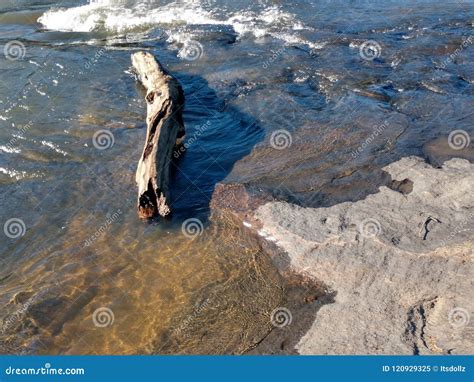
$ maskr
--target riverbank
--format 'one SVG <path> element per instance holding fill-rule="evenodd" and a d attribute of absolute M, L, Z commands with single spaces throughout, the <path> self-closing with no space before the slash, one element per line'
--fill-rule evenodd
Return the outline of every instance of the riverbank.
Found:
<path fill-rule="evenodd" d="M 325 208 L 304 208 L 289 203 L 253 198 L 238 186 L 221 186 L 214 198 L 214 207 L 223 209 L 237 216 L 253 235 L 260 237 L 263 247 L 272 254 L 274 261 L 283 272 L 293 272 L 326 284 L 335 301 L 321 307 L 308 331 L 298 340 L 294 350 L 300 354 L 471 354 L 474 350 L 473 324 L 470 317 L 472 310 L 474 243 L 472 236 L 474 212 L 474 165 L 466 160 L 455 158 L 444 163 L 441 168 L 434 168 L 419 157 L 406 157 L 383 168 L 391 179 L 386 186 L 380 187 L 378 192 L 358 201 L 338 204 Z M 230 199 L 238 200 L 240 208 L 235 208 L 236 203 L 229 203 Z"/>

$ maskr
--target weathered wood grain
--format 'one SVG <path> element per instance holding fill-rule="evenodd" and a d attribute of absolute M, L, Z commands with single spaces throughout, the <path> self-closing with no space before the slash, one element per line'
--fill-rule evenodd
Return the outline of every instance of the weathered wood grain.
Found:
<path fill-rule="evenodd" d="M 178 141 L 184 138 L 184 126 L 182 114 L 185 100 L 182 88 L 178 81 L 163 68 L 153 55 L 147 52 L 138 52 L 131 56 L 132 64 L 135 72 L 146 90 L 147 115 L 146 119 L 147 129 L 146 140 L 136 173 L 136 182 L 138 186 L 138 206 L 139 216 L 143 218 L 150 218 L 157 215 L 165 216 L 171 213 L 169 184 L 170 172 L 170 165 L 174 148 Z"/>

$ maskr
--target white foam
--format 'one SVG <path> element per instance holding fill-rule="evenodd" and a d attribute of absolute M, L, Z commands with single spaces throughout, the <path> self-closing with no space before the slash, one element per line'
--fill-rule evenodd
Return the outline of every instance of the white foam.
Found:
<path fill-rule="evenodd" d="M 48 29 L 63 31 L 81 32 L 104 31 L 115 33 L 121 33 L 144 30 L 159 26 L 166 30 L 169 35 L 168 41 L 178 43 L 189 40 L 189 35 L 183 38 L 183 34 L 189 33 L 182 30 L 181 26 L 200 25 L 224 25 L 232 27 L 239 37 L 250 34 L 257 38 L 269 36 L 282 40 L 289 44 L 305 44 L 312 48 L 321 49 L 321 45 L 304 39 L 298 35 L 297 31 L 310 29 L 297 19 L 295 15 L 281 10 L 279 6 L 270 6 L 259 12 L 247 10 L 228 14 L 220 13 L 215 9 L 210 10 L 204 9 L 198 1 L 191 0 L 175 2 L 151 8 L 150 2 L 146 0 L 93 0 L 90 4 L 67 9 L 53 9 L 43 14 L 38 20 L 42 24 Z"/>
<path fill-rule="evenodd" d="M 20 180 L 26 177 L 27 173 L 24 171 L 9 170 L 9 169 L 2 167 L 0 167 L 0 173 L 2 173 L 10 177 L 11 178 L 18 180 Z"/>
<path fill-rule="evenodd" d="M 0 147 L 0 151 L 2 151 L 6 153 L 20 153 L 21 151 L 21 150 L 17 148 L 11 147 L 11 145 L 1 145 Z"/>
<path fill-rule="evenodd" d="M 42 140 L 41 143 L 43 145 L 50 148 L 56 152 L 63 155 L 63 156 L 67 156 L 68 154 L 68 153 L 60 149 L 58 146 L 51 142 L 50 141 Z"/>
<path fill-rule="evenodd" d="M 106 30 L 113 32 L 124 32 L 133 30 L 140 27 L 150 27 L 159 25 L 176 24 L 214 24 L 219 23 L 219 20 L 214 19 L 211 13 L 204 10 L 194 2 L 189 3 L 185 2 L 181 4 L 173 3 L 159 7 L 150 9 L 146 8 L 142 2 L 138 1 L 132 6 L 125 8 L 118 2 L 110 0 L 96 1 L 87 5 L 66 9 L 54 9 L 47 12 L 37 20 L 48 29 L 63 31 L 86 32 Z"/>

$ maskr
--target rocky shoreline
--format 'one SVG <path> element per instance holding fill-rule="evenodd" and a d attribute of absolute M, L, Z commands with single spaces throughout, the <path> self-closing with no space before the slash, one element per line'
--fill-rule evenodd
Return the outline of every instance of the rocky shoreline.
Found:
<path fill-rule="evenodd" d="M 218 185 L 213 198 L 212 208 L 234 215 L 253 235 L 260 238 L 261 245 L 271 255 L 274 262 L 283 274 L 295 273 L 327 286 L 331 301 L 318 307 L 314 320 L 305 333 L 300 330 L 285 332 L 286 337 L 293 335 L 294 348 L 285 351 L 303 354 L 471 354 L 474 350 L 474 337 L 472 313 L 474 243 L 472 237 L 474 214 L 474 165 L 467 160 L 457 158 L 447 161 L 439 168 L 434 168 L 419 157 L 406 157 L 383 168 L 391 178 L 387 185 L 379 187 L 379 192 L 357 201 L 341 203 L 325 208 L 306 208 L 274 200 L 268 196 L 255 196 L 242 185 Z M 271 352 L 269 347 L 262 346 L 260 352 Z M 272 340 L 275 346 L 278 341 L 277 337 Z"/>

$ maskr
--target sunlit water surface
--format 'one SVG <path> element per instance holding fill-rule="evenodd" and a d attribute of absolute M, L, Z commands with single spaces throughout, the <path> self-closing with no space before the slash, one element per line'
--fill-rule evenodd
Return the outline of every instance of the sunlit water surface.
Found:
<path fill-rule="evenodd" d="M 456 128 L 472 133 L 474 79 L 472 39 L 474 8 L 473 1 L 175 1 L 98 0 L 93 2 L 17 0 L 0 4 L 0 44 L 3 52 L 13 40 L 21 45 L 19 55 L 0 55 L 0 180 L 2 226 L 10 219 L 21 219 L 26 229 L 22 237 L 12 238 L 2 234 L 0 260 L 0 351 L 12 353 L 223 353 L 247 351 L 268 334 L 272 309 L 288 302 L 288 287 L 247 229 L 235 221 L 211 213 L 209 204 L 216 183 L 244 183 L 249 189 L 306 206 L 320 206 L 364 197 L 384 182 L 380 168 L 405 155 L 419 155 L 436 162 L 437 154 L 472 156 L 472 151 L 451 152 L 445 137 Z M 134 174 L 145 136 L 143 91 L 130 72 L 130 53 L 145 49 L 151 51 L 181 82 L 186 93 L 185 121 L 189 149 L 173 163 L 173 217 L 166 221 L 143 222 L 137 219 Z M 182 222 L 192 218 L 203 224 L 200 236 L 183 235 Z M 375 57 L 362 57 L 359 46 L 366 40 L 376 41 Z M 108 131 L 106 149 L 97 148 L 92 137 L 100 130 Z M 282 151 L 271 144 L 272 132 L 284 130 Z"/>

